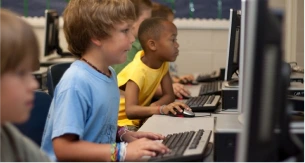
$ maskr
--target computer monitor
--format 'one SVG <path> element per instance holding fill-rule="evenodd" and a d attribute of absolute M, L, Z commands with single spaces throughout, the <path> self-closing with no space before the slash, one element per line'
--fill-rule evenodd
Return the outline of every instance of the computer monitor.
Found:
<path fill-rule="evenodd" d="M 244 121 L 242 131 L 237 137 L 238 146 L 236 154 L 237 161 L 241 162 L 252 161 L 258 162 L 273 161 L 281 161 L 286 159 L 291 156 L 303 153 L 297 146 L 289 133 L 289 127 L 287 109 L 287 91 L 289 84 L 289 67 L 283 62 L 282 47 L 282 32 L 279 23 L 274 16 L 268 9 L 268 5 L 266 0 L 248 0 L 249 4 L 246 21 L 247 19 L 245 47 L 246 56 L 244 60 L 243 87 L 243 96 L 241 104 L 244 114 Z"/>
<path fill-rule="evenodd" d="M 71 53 L 63 52 L 62 48 L 60 47 L 59 36 L 59 16 L 56 10 L 45 10 L 45 18 L 46 22 L 45 27 L 45 38 L 44 57 L 51 58 L 53 57 L 47 57 L 49 56 L 53 56 L 57 58 L 69 56 L 69 57 L 73 55 Z"/>
<path fill-rule="evenodd" d="M 247 26 L 247 19 L 246 19 L 249 6 L 249 0 L 241 0 L 241 16 L 240 35 L 240 44 L 239 67 L 239 71 L 238 69 L 239 74 L 238 78 L 239 82 L 238 86 L 241 88 L 243 88 L 243 82 L 244 74 L 243 76 L 244 70 L 244 63 L 246 55 L 246 49 L 245 47 L 247 34 L 246 30 Z M 243 89 L 238 89 L 238 112 L 240 113 L 239 120 L 242 121 L 243 121 L 242 108 L 241 103 L 243 100 Z"/>
<path fill-rule="evenodd" d="M 240 10 L 236 10 L 230 9 L 230 18 L 229 35 L 228 39 L 227 58 L 227 63 L 225 71 L 225 81 L 230 81 L 232 78 L 233 74 L 237 72 L 239 65 L 240 38 L 240 28 L 241 16 L 241 12 Z"/>

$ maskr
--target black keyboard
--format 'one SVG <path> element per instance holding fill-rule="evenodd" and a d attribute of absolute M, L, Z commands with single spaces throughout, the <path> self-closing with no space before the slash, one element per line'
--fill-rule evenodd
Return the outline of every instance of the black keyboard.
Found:
<path fill-rule="evenodd" d="M 222 81 L 216 81 L 212 82 L 209 82 L 201 84 L 201 87 L 199 92 L 199 96 L 206 95 L 221 95 L 222 85 Z"/>
<path fill-rule="evenodd" d="M 192 97 L 188 99 L 185 103 L 186 104 L 191 108 L 193 112 L 214 112 L 217 108 L 220 100 L 220 96 L 218 95 L 206 95 L 204 96 Z"/>
<path fill-rule="evenodd" d="M 202 74 L 198 75 L 198 77 L 196 79 L 197 82 L 209 82 L 216 81 L 220 79 L 220 72 L 218 71 L 214 71 L 210 74 Z"/>
<path fill-rule="evenodd" d="M 178 162 L 185 161 L 203 161 L 204 153 L 205 150 L 210 138 L 211 132 L 210 130 L 205 130 L 201 129 L 197 131 L 188 131 L 179 133 L 175 133 L 167 135 L 165 139 L 164 139 L 162 143 L 168 147 L 171 151 L 170 153 L 163 154 L 159 154 L 155 157 L 151 157 L 148 161 L 158 162 L 165 161 L 169 161 L 173 162 L 180 161 Z"/>

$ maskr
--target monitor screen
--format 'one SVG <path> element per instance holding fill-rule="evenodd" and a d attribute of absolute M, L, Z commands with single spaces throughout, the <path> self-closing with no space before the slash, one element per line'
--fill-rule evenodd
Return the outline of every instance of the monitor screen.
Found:
<path fill-rule="evenodd" d="M 238 73 L 237 72 L 239 65 L 240 38 L 240 30 L 241 16 L 241 12 L 240 10 L 236 10 L 230 9 L 230 21 L 229 34 L 228 41 L 227 58 L 227 62 L 225 74 L 225 79 L 226 81 L 230 81 L 231 80 L 234 73 Z"/>
<path fill-rule="evenodd" d="M 54 10 L 45 10 L 45 18 L 46 22 L 45 27 L 45 47 L 44 56 L 46 57 L 56 52 L 58 52 L 57 51 L 59 47 L 59 37 L 58 39 L 59 31 L 59 17 L 58 13 Z"/>
<path fill-rule="evenodd" d="M 295 151 L 293 147 L 288 147 L 286 141 L 292 142 L 287 135 L 288 129 L 287 124 L 281 123 L 286 120 L 287 112 L 286 97 L 289 84 L 289 68 L 285 67 L 283 60 L 282 49 L 282 33 L 280 24 L 275 16 L 268 10 L 267 0 L 248 0 L 247 5 L 249 5 L 246 17 L 247 25 L 245 30 L 246 34 L 245 41 L 245 49 L 246 57 L 244 58 L 243 87 L 241 87 L 243 94 L 241 105 L 244 115 L 244 120 L 242 132 L 237 137 L 238 146 L 236 154 L 237 161 L 242 162 L 255 161 L 255 162 L 278 161 L 282 160 L 287 151 Z M 279 129 L 280 133 L 276 135 L 276 129 Z"/>
<path fill-rule="evenodd" d="M 46 22 L 45 27 L 45 42 L 44 57 L 46 57 L 50 58 L 48 59 L 55 59 L 65 57 L 74 57 L 71 53 L 67 52 L 64 52 L 60 46 L 59 35 L 59 16 L 56 10 L 45 10 L 45 18 Z M 52 58 L 52 57 L 53 56 L 56 58 Z M 48 56 L 52 56 L 51 57 L 49 57 Z M 53 54 L 54 54 L 56 55 L 52 55 Z"/>

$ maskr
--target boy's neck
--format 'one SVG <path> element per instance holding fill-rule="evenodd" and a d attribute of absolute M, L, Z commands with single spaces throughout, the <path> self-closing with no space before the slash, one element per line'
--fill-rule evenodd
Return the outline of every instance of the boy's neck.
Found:
<path fill-rule="evenodd" d="M 109 70 L 108 68 L 110 65 L 105 62 L 105 60 L 101 54 L 86 52 L 88 53 L 86 53 L 81 57 L 83 58 L 87 61 L 85 62 L 89 62 L 89 65 L 95 69 L 95 68 L 102 72 L 104 74 L 108 76 L 110 76 L 111 75 Z"/>
<path fill-rule="evenodd" d="M 141 59 L 144 64 L 153 69 L 159 69 L 162 65 L 164 62 L 157 59 L 154 55 L 155 54 L 153 54 L 149 52 L 147 53 L 148 52 L 144 52 L 144 55 Z"/>

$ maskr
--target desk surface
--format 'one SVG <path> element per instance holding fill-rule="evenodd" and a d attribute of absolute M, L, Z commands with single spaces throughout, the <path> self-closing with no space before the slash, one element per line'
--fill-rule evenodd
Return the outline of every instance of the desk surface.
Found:
<path fill-rule="evenodd" d="M 230 117 L 236 118 L 237 121 L 237 110 L 233 111 L 227 110 L 229 111 L 218 112 L 218 114 L 213 114 L 209 117 L 203 117 L 185 118 L 175 117 L 164 115 L 154 115 L 147 120 L 141 127 L 138 131 L 143 131 L 159 133 L 163 135 L 167 135 L 168 134 L 194 130 L 195 131 L 201 129 L 207 130 L 211 130 L 212 131 L 211 136 L 209 141 L 213 143 L 214 141 L 214 136 L 216 119 L 226 117 L 226 115 L 233 115 Z M 191 96 L 198 96 L 200 89 L 200 85 L 186 85 L 185 87 L 191 92 Z M 213 151 L 203 160 L 210 162 L 214 161 L 214 151 Z M 209 150 L 214 150 L 214 147 L 210 144 L 206 147 L 206 152 L 211 151 Z M 207 114 L 209 113 L 201 113 L 195 112 L 196 116 L 208 115 Z"/>
<path fill-rule="evenodd" d="M 147 120 L 139 130 L 140 131 L 154 132 L 159 133 L 165 135 L 172 133 L 182 132 L 187 131 L 202 129 L 207 130 L 211 130 L 212 134 L 210 138 L 210 142 L 214 142 L 214 133 L 220 132 L 223 133 L 238 133 L 242 131 L 243 125 L 238 119 L 239 113 L 235 110 L 230 110 L 220 111 L 220 108 L 217 114 L 213 114 L 209 117 L 202 117 L 186 118 L 174 117 L 163 115 L 154 115 Z M 192 96 L 197 96 L 200 89 L 200 85 L 185 85 L 190 91 Z M 304 133 L 304 122 L 295 124 L 294 122 L 291 126 L 295 131 L 296 127 L 300 132 Z M 203 160 L 205 161 L 213 161 L 214 150 L 210 155 Z M 208 113 L 197 113 L 196 111 L 196 116 L 205 115 Z M 205 150 L 209 150 L 210 146 Z"/>
<path fill-rule="evenodd" d="M 197 85 L 185 85 L 185 88 L 189 90 L 192 97 L 195 97 L 199 95 L 199 93 L 201 85 L 199 84 Z"/>

